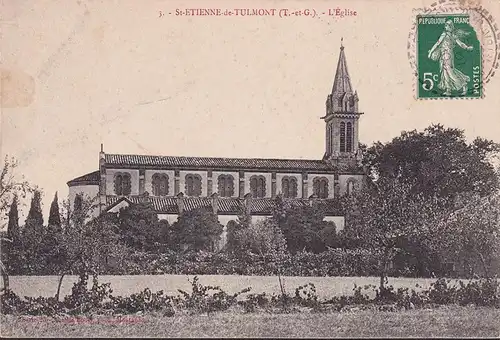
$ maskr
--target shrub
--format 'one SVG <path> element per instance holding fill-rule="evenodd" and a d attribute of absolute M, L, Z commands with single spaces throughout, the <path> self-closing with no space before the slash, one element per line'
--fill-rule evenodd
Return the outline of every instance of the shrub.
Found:
<path fill-rule="evenodd" d="M 453 304 L 457 302 L 458 292 L 456 286 L 450 286 L 451 280 L 447 280 L 443 278 L 439 278 L 436 282 L 432 283 L 428 291 L 425 291 L 424 294 L 428 295 L 429 302 L 435 303 L 441 305 L 449 304 Z"/>
<path fill-rule="evenodd" d="M 150 288 L 146 288 L 141 292 L 127 297 L 117 296 L 111 296 L 111 300 L 107 305 L 116 313 L 130 314 L 132 313 L 154 311 L 160 311 L 164 310 L 168 312 L 167 314 L 173 315 L 174 313 L 171 302 L 172 298 L 164 294 L 161 290 L 155 293 L 151 292 Z"/>
<path fill-rule="evenodd" d="M 33 315 L 37 316 L 42 315 L 53 316 L 62 313 L 64 310 L 64 305 L 62 302 L 58 301 L 53 297 L 44 297 L 40 296 L 35 298 L 33 297 L 25 297 L 26 301 L 25 305 L 24 314 Z"/>
<path fill-rule="evenodd" d="M 208 313 L 226 310 L 233 305 L 236 305 L 238 296 L 251 290 L 249 288 L 243 289 L 243 290 L 232 295 L 228 294 L 218 286 L 207 286 L 200 284 L 197 276 L 195 276 L 193 281 L 189 281 L 192 287 L 192 291 L 191 293 L 181 290 L 177 290 L 182 294 L 174 299 L 174 303 L 181 308 L 187 309 L 197 314 L 202 313 Z M 211 295 L 208 291 L 214 291 Z"/>
<path fill-rule="evenodd" d="M 111 295 L 112 291 L 109 283 L 99 284 L 98 282 L 97 275 L 93 275 L 93 284 L 90 290 L 88 288 L 88 273 L 83 273 L 79 275 L 79 280 L 73 285 L 71 294 L 65 297 L 63 303 L 69 314 L 83 314 L 95 311 L 97 311 L 102 308 L 104 300 L 109 299 Z"/>
<path fill-rule="evenodd" d="M 26 307 L 26 302 L 24 301 L 17 295 L 11 290 L 6 290 L 0 297 L 0 303 L 1 301 L 0 312 L 3 314 L 14 314 L 23 313 Z"/>
<path fill-rule="evenodd" d="M 468 282 L 466 286 L 461 280 L 459 283 L 460 287 L 457 293 L 457 298 L 460 305 L 464 305 L 473 304 L 477 306 L 500 307 L 500 283 L 495 279 L 481 279 L 483 280 L 472 281 Z"/>
<path fill-rule="evenodd" d="M 241 301 L 238 302 L 239 305 L 243 306 L 245 312 L 250 313 L 248 312 L 253 312 L 258 308 L 265 308 L 269 306 L 270 301 L 265 292 L 264 293 L 256 294 L 249 294 L 247 295 L 245 300 Z"/>
<path fill-rule="evenodd" d="M 320 304 L 318 297 L 316 293 L 316 288 L 313 283 L 309 283 L 302 286 L 297 287 L 295 290 L 294 302 L 301 306 L 317 308 Z"/>

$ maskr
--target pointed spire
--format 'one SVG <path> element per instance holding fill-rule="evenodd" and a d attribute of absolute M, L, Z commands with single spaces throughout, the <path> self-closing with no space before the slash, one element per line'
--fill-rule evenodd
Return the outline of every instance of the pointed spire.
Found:
<path fill-rule="evenodd" d="M 341 39 L 340 53 L 333 85 L 332 91 L 332 95 L 339 97 L 346 93 L 352 93 L 352 87 L 351 82 L 348 71 L 347 66 L 343 43 L 343 37 Z"/>

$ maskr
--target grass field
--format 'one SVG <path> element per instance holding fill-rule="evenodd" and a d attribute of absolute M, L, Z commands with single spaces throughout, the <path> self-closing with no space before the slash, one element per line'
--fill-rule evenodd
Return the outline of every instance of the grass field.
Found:
<path fill-rule="evenodd" d="M 190 290 L 188 278 L 192 279 L 195 275 L 139 275 L 135 276 L 128 275 L 124 276 L 99 276 L 99 283 L 109 282 L 113 291 L 113 295 L 128 295 L 139 292 L 148 287 L 153 291 L 162 290 L 168 295 L 177 295 L 177 289 Z M 355 283 L 359 286 L 369 284 L 379 285 L 379 278 L 373 277 L 283 277 L 282 280 L 287 291 L 293 294 L 293 290 L 299 286 L 311 282 L 316 286 L 317 294 L 320 299 L 327 299 L 337 295 L 349 295 L 353 293 L 353 288 Z M 277 276 L 249 276 L 227 275 L 199 275 L 200 283 L 207 285 L 218 285 L 227 292 L 233 293 L 248 287 L 252 288 L 251 293 L 257 293 L 266 292 L 266 294 L 279 293 L 280 289 Z M 11 276 L 10 281 L 10 286 L 13 291 L 20 296 L 54 296 L 57 290 L 58 276 Z M 389 284 L 396 288 L 401 287 L 415 288 L 416 283 L 427 289 L 431 283 L 436 281 L 436 279 L 389 278 Z M 60 296 L 70 294 L 72 285 L 79 279 L 75 276 L 69 276 L 64 278 Z"/>
<path fill-rule="evenodd" d="M 356 312 L 315 314 L 308 313 L 286 314 L 244 314 L 232 312 L 220 313 L 208 316 L 175 316 L 170 318 L 150 315 L 125 317 L 121 319 L 109 317 L 100 317 L 92 319 L 55 319 L 48 317 L 33 317 L 1 316 L 1 336 L 7 337 L 180 337 L 352 337 L 500 337 L 500 310 L 483 308 L 448 306 L 431 310 L 411 310 L 403 312 L 360 311 Z"/>

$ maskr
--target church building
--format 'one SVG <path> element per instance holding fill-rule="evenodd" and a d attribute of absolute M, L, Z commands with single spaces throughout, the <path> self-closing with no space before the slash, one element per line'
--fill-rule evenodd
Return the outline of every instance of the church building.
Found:
<path fill-rule="evenodd" d="M 253 221 L 271 216 L 273 205 L 278 194 L 282 195 L 285 205 L 292 207 L 316 203 L 324 206 L 325 220 L 335 222 L 338 231 L 344 227 L 344 216 L 335 203 L 340 196 L 351 193 L 362 186 L 365 178 L 364 171 L 360 163 L 362 156 L 359 146 L 359 119 L 362 113 L 358 109 L 358 94 L 353 89 L 349 75 L 343 46 L 341 46 L 333 87 L 326 100 L 326 113 L 322 118 L 325 122 L 325 152 L 322 159 L 311 160 L 299 159 L 223 158 L 165 156 L 105 153 L 101 145 L 98 170 L 68 181 L 70 202 L 73 203 L 77 193 L 92 197 L 99 201 L 99 209 L 94 213 L 118 212 L 120 208 L 142 201 L 151 202 L 160 218 L 172 223 L 185 211 L 204 207 L 213 210 L 222 225 L 226 226 L 230 220 L 235 220 L 243 208 L 251 215 Z"/>

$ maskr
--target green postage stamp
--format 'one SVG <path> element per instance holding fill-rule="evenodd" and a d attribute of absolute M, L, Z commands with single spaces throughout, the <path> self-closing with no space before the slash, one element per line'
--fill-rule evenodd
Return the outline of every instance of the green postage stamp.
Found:
<path fill-rule="evenodd" d="M 469 14 L 434 14 L 418 15 L 416 25 L 416 61 L 418 82 L 417 83 L 417 98 L 439 98 L 452 97 L 481 98 L 483 94 L 482 59 L 481 46 L 477 34 L 469 21 Z"/>

